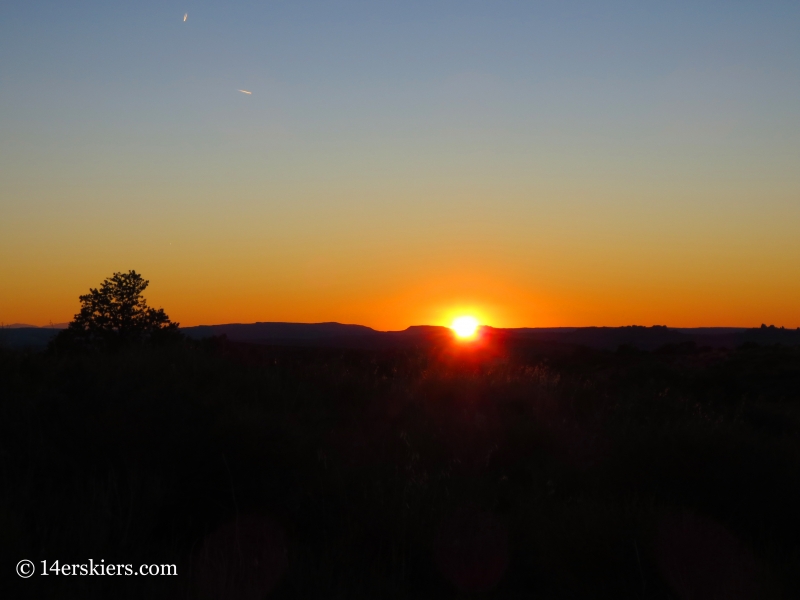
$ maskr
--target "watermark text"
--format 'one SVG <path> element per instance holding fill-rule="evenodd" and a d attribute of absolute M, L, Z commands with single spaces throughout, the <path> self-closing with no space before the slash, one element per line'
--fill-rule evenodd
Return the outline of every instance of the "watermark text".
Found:
<path fill-rule="evenodd" d="M 45 560 L 39 561 L 37 565 L 29 560 L 22 560 L 18 562 L 16 569 L 19 576 L 23 578 L 28 578 L 34 575 L 47 576 L 177 576 L 177 566 L 173 564 L 142 564 L 137 566 L 130 564 L 106 563 L 104 559 L 97 561 L 90 559 L 85 563 L 63 562 L 58 560 L 52 561 Z"/>

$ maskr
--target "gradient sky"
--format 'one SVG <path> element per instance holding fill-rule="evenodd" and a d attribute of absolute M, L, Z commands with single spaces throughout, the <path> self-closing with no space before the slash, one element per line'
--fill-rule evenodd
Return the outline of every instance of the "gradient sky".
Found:
<path fill-rule="evenodd" d="M 800 325 L 800 4 L 794 1 L 535 2 L 485 1 L 148 1 L 28 1 L 0 3 L 0 322 L 67 322 L 79 309 L 77 297 L 116 271 L 135 269 L 152 282 L 145 297 L 183 325 L 263 321 L 350 322 L 387 330 L 447 321 L 458 312 L 472 312 L 495 326 L 651 325 L 710 326 Z"/>

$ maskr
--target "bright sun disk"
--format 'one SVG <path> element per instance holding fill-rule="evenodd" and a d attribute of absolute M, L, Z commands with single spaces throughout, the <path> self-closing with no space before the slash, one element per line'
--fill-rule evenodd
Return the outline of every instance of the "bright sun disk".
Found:
<path fill-rule="evenodd" d="M 459 338 L 469 338 L 474 336 L 479 325 L 478 321 L 476 318 L 469 316 L 463 316 L 454 319 L 451 328 Z"/>

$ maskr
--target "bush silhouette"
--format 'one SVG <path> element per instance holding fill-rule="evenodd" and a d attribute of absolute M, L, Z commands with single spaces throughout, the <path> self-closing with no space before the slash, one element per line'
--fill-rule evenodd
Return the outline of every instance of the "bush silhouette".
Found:
<path fill-rule="evenodd" d="M 104 280 L 99 289 L 90 288 L 89 294 L 79 296 L 81 309 L 69 326 L 54 339 L 54 347 L 59 348 L 114 348 L 147 342 L 165 341 L 178 336 L 177 331 L 179 324 L 172 322 L 162 308 L 156 309 L 148 306 L 142 294 L 149 284 L 141 275 L 132 270 L 127 273 L 114 273 L 111 277 Z"/>

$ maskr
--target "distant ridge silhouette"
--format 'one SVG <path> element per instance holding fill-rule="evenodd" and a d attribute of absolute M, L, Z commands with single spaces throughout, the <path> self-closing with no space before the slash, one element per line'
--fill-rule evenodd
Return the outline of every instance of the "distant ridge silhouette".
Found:
<path fill-rule="evenodd" d="M 197 339 L 214 335 L 227 335 L 229 339 L 236 341 L 284 340 L 311 340 L 343 336 L 358 336 L 379 334 L 375 329 L 360 325 L 343 324 L 335 322 L 313 323 L 263 322 L 257 322 L 250 324 L 229 324 L 181 328 L 182 332 L 190 337 Z"/>
<path fill-rule="evenodd" d="M 58 323 L 41 326 L 37 326 L 29 324 L 15 323 L 10 324 L 2 324 L 1 327 L 11 329 L 29 328 L 36 329 L 65 329 L 68 327 L 68 323 Z"/>
<path fill-rule="evenodd" d="M 437 326 L 413 326 L 401 331 L 388 332 L 378 331 L 365 326 L 330 322 L 312 324 L 279 322 L 261 322 L 252 324 L 231 324 L 182 328 L 181 332 L 193 339 L 224 335 L 231 341 L 264 344 L 268 345 L 317 346 L 371 349 L 386 348 L 421 344 L 452 335 L 449 328 Z"/>
<path fill-rule="evenodd" d="M 800 329 L 793 330 L 763 325 L 759 328 L 673 328 L 662 326 L 527 328 L 506 329 L 482 327 L 483 334 L 494 339 L 517 343 L 555 343 L 600 349 L 615 350 L 623 346 L 644 350 L 654 350 L 668 346 L 691 344 L 716 348 L 733 348 L 747 343 L 800 345 Z M 188 327 L 179 330 L 188 337 L 197 340 L 214 336 L 225 336 L 233 342 L 281 346 L 314 346 L 365 349 L 379 349 L 424 346 L 453 338 L 449 328 L 440 326 L 413 326 L 401 331 L 378 331 L 366 326 L 333 322 L 312 323 L 258 322 L 249 324 L 237 323 Z M 6 326 L 0 330 L 0 345 L 14 348 L 27 347 L 44 348 L 57 332 L 58 328 Z"/>
<path fill-rule="evenodd" d="M 739 328 L 671 328 L 664 326 L 625 326 L 621 327 L 602 327 L 526 328 L 504 329 L 488 327 L 482 328 L 485 334 L 494 338 L 518 342 L 550 342 L 615 350 L 623 345 L 644 350 L 653 350 L 669 345 L 693 343 L 699 346 L 722 347 L 735 347 L 746 343 L 800 345 L 800 331 L 764 326 L 755 329 Z M 182 328 L 182 332 L 195 339 L 224 334 L 230 341 L 280 345 L 313 345 L 361 348 L 381 348 L 410 346 L 435 342 L 452 335 L 450 328 L 439 326 L 413 326 L 401 331 L 382 332 L 365 326 L 334 323 L 307 324 L 262 322 L 251 324 L 235 324 Z"/>

